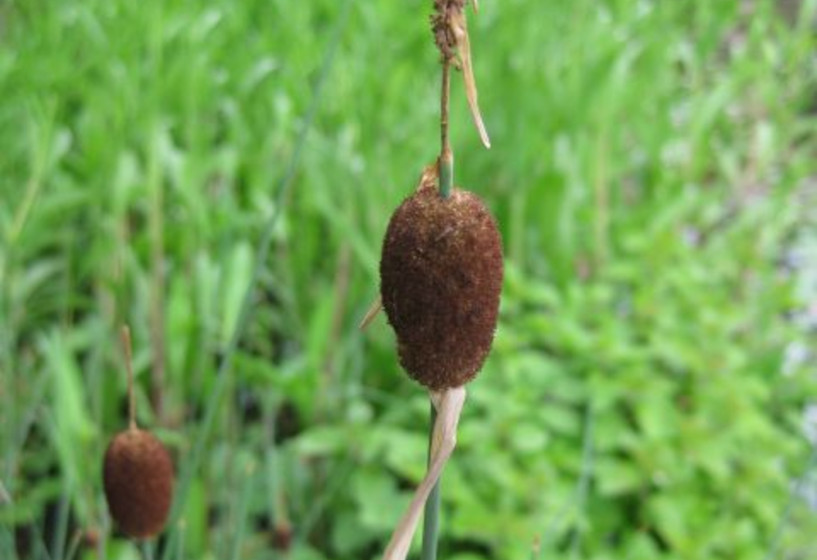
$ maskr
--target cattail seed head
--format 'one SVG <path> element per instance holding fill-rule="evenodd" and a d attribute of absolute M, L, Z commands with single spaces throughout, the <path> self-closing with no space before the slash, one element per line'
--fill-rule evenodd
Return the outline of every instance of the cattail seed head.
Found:
<path fill-rule="evenodd" d="M 168 515 L 172 499 L 174 476 L 172 461 L 168 452 L 158 439 L 149 432 L 135 428 L 118 433 L 109 445 L 105 454 L 103 469 L 103 480 L 105 493 L 111 515 L 123 532 L 133 538 L 150 538 L 162 531 Z"/>
<path fill-rule="evenodd" d="M 436 188 L 422 188 L 404 201 L 391 218 L 384 241 L 380 266 L 382 301 L 389 320 L 396 333 L 400 363 L 410 376 L 428 388 L 438 390 L 460 386 L 471 380 L 481 367 L 490 349 L 496 327 L 503 272 L 501 240 L 495 221 L 481 200 L 471 192 L 454 189 L 449 197 L 442 199 Z"/>

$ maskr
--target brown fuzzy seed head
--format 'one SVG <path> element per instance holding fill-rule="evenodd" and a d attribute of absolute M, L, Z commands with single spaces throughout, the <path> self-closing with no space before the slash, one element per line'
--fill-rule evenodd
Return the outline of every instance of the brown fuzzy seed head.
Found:
<path fill-rule="evenodd" d="M 396 333 L 400 363 L 410 376 L 428 388 L 438 390 L 460 386 L 471 380 L 482 366 L 491 346 L 496 326 L 503 271 L 501 240 L 495 221 L 480 199 L 472 193 L 456 189 L 444 200 L 435 188 L 422 188 L 402 203 L 391 218 L 385 237 L 380 265 L 382 301 L 388 318 Z"/>
<path fill-rule="evenodd" d="M 104 489 L 111 515 L 123 532 L 134 538 L 149 538 L 162 531 L 167 518 L 172 500 L 174 475 L 171 457 L 163 445 L 151 433 L 138 429 L 129 429 L 116 435 L 109 445 L 105 454 L 103 469 Z"/>

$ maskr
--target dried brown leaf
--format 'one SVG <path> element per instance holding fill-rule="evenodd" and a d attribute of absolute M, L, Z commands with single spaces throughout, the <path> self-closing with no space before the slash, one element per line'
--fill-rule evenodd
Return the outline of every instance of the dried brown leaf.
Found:
<path fill-rule="evenodd" d="M 491 148 L 490 140 L 481 115 L 478 104 L 478 94 L 473 69 L 470 45 L 465 14 L 464 12 L 456 12 L 452 14 L 450 23 L 456 39 L 458 54 L 464 80 L 467 99 L 472 117 L 481 139 L 486 148 Z"/>
<path fill-rule="evenodd" d="M 430 392 L 431 399 L 437 412 L 437 419 L 434 426 L 431 445 L 431 460 L 427 474 L 417 489 L 408 509 L 400 521 L 383 556 L 383 560 L 405 560 L 423 508 L 433 487 L 439 478 L 456 445 L 456 432 L 466 395 L 465 387 L 458 387 L 440 392 Z"/>

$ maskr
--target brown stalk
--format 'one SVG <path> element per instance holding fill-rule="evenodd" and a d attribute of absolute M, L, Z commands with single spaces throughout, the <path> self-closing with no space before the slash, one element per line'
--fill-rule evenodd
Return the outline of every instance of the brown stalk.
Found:
<path fill-rule="evenodd" d="M 449 137 L 450 76 L 451 61 L 445 57 L 442 62 L 441 108 L 440 115 L 441 139 L 441 164 L 453 158 Z"/>
<path fill-rule="evenodd" d="M 490 140 L 481 115 L 478 104 L 478 94 L 473 69 L 472 59 L 465 12 L 466 0 L 434 0 L 435 13 L 431 16 L 432 28 L 436 44 L 441 53 L 444 70 L 444 81 L 446 65 L 453 64 L 462 70 L 467 98 L 472 118 L 482 141 L 486 148 L 490 148 Z M 472 0 L 475 11 L 479 10 L 477 0 Z"/>
<path fill-rule="evenodd" d="M 121 329 L 121 338 L 127 374 L 128 413 L 129 423 L 129 430 L 137 430 L 135 405 L 134 376 L 132 364 L 132 347 L 130 331 L 128 325 L 123 325 Z"/>

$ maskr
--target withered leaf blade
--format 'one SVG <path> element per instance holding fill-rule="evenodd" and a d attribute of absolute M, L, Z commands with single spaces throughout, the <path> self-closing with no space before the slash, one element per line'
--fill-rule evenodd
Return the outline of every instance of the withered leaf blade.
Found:
<path fill-rule="evenodd" d="M 467 99 L 472 117 L 481 139 L 487 149 L 492 146 L 479 109 L 477 89 L 474 75 L 465 11 L 451 14 L 451 24 L 457 43 L 457 48 L 464 80 Z"/>
<path fill-rule="evenodd" d="M 359 325 L 359 330 L 365 330 L 377 316 L 382 309 L 382 296 L 378 295 L 374 302 L 373 301 Z"/>
<path fill-rule="evenodd" d="M 383 560 L 402 560 L 406 558 L 424 506 L 434 485 L 438 480 L 455 447 L 457 428 L 466 396 L 466 391 L 463 386 L 439 392 L 432 391 L 430 395 L 437 414 L 432 436 L 431 454 L 429 467 L 425 477 L 418 487 L 408 509 L 399 522 L 383 555 Z"/>

